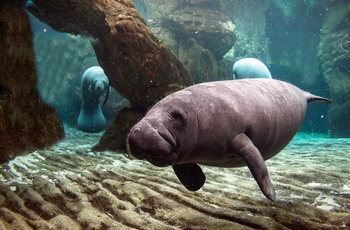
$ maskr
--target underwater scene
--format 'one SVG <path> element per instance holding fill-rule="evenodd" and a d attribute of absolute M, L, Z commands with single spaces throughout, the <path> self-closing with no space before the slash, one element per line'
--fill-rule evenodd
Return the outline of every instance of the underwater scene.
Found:
<path fill-rule="evenodd" d="M 0 4 L 0 207 L 0 229 L 350 229 L 350 1 L 344 0 L 96 0 L 2 0 Z"/>

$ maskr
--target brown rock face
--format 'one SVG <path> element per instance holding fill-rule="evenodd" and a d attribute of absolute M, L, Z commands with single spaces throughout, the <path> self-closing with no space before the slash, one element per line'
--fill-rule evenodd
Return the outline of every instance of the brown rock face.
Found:
<path fill-rule="evenodd" d="M 41 102 L 39 97 L 35 89 L 36 82 L 35 77 L 34 55 L 32 47 L 32 40 L 31 33 L 27 16 L 23 9 L 19 8 L 19 1 L 7 2 L 1 2 L 0 15 L 0 64 L 1 62 L 0 74 L 0 163 L 7 161 L 23 151 L 30 151 L 47 146 L 53 143 L 64 136 L 63 126 L 56 116 L 55 110 Z"/>

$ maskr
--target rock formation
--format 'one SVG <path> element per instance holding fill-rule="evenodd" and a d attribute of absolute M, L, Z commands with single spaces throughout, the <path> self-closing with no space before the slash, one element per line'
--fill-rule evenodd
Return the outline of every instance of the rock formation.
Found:
<path fill-rule="evenodd" d="M 0 64 L 1 62 L 0 74 L 0 164 L 23 152 L 30 151 L 47 146 L 55 142 L 64 136 L 63 126 L 57 117 L 55 110 L 51 107 L 42 103 L 35 89 L 36 85 L 36 76 L 31 32 L 28 17 L 23 7 L 25 1 L 1 1 L 0 6 Z"/>
<path fill-rule="evenodd" d="M 326 16 L 322 30 L 321 39 L 319 46 L 318 54 L 324 77 L 328 83 L 333 103 L 329 111 L 328 116 L 330 120 L 330 128 L 332 137 L 350 137 L 350 86 L 350 26 L 349 28 L 350 18 L 349 1 L 343 0 L 342 1 L 328 2 Z"/>
<path fill-rule="evenodd" d="M 248 57 L 253 57 L 262 61 L 266 64 L 269 64 L 268 56 L 269 52 L 269 40 L 266 35 L 266 20 L 265 14 L 269 4 L 270 0 L 239 0 L 227 1 L 225 0 L 221 2 L 222 11 L 226 13 L 235 24 L 235 33 L 237 37 L 236 41 L 230 52 L 226 57 L 231 60 L 231 64 L 236 61 Z"/>
<path fill-rule="evenodd" d="M 220 4 L 208 0 L 196 1 L 172 1 L 164 3 L 159 2 L 160 6 L 165 9 L 161 13 L 154 7 L 158 5 L 146 0 L 150 9 L 148 13 L 149 24 L 150 28 L 154 31 L 158 38 L 162 40 L 172 49 L 173 53 L 177 55 L 179 59 L 190 72 L 195 83 L 217 80 L 224 78 L 229 79 L 229 75 L 222 77 L 219 72 L 219 66 L 223 56 L 231 49 L 234 44 L 236 39 L 234 31 L 235 25 L 231 20 L 220 8 Z"/>

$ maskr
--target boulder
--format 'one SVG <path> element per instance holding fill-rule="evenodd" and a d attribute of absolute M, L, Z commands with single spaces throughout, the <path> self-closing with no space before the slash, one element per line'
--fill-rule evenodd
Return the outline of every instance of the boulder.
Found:
<path fill-rule="evenodd" d="M 207 49 L 211 50 L 216 58 L 217 59 L 221 58 L 231 49 L 235 42 L 235 35 L 233 31 L 235 27 L 235 25 L 228 16 L 219 10 L 203 8 L 190 5 L 175 11 L 166 18 L 163 23 L 164 26 L 171 28 L 178 38 L 193 38 L 200 44 Z"/>

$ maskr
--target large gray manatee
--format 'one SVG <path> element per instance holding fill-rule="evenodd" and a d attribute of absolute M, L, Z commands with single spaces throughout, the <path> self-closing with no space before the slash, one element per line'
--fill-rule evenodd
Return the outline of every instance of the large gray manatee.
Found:
<path fill-rule="evenodd" d="M 83 101 L 77 123 L 79 129 L 85 132 L 99 132 L 105 129 L 106 125 L 106 121 L 101 109 L 100 103 L 99 99 L 105 92 L 106 94 L 103 104 L 107 102 L 110 91 L 109 81 L 102 68 L 98 66 L 94 66 L 87 69 L 83 74 L 81 82 L 81 86 Z"/>
<path fill-rule="evenodd" d="M 238 80 L 211 82 L 194 85 L 169 95 L 154 105 L 147 113 L 143 119 L 133 126 L 128 135 L 127 142 L 128 152 L 138 159 L 145 159 L 155 165 L 162 167 L 171 165 L 179 179 L 187 189 L 194 191 L 200 189 L 205 181 L 205 176 L 198 164 L 221 167 L 238 167 L 247 166 L 251 172 L 265 196 L 271 200 L 275 201 L 275 191 L 268 174 L 264 161 L 274 156 L 288 144 L 297 132 L 302 122 L 308 102 L 318 100 L 330 104 L 330 100 L 310 94 L 288 83 L 271 79 L 242 79 Z"/>
<path fill-rule="evenodd" d="M 253 58 L 243 58 L 234 63 L 233 68 L 233 79 L 257 78 L 269 78 L 271 79 L 272 77 L 270 72 L 264 63 L 257 59 Z"/>

